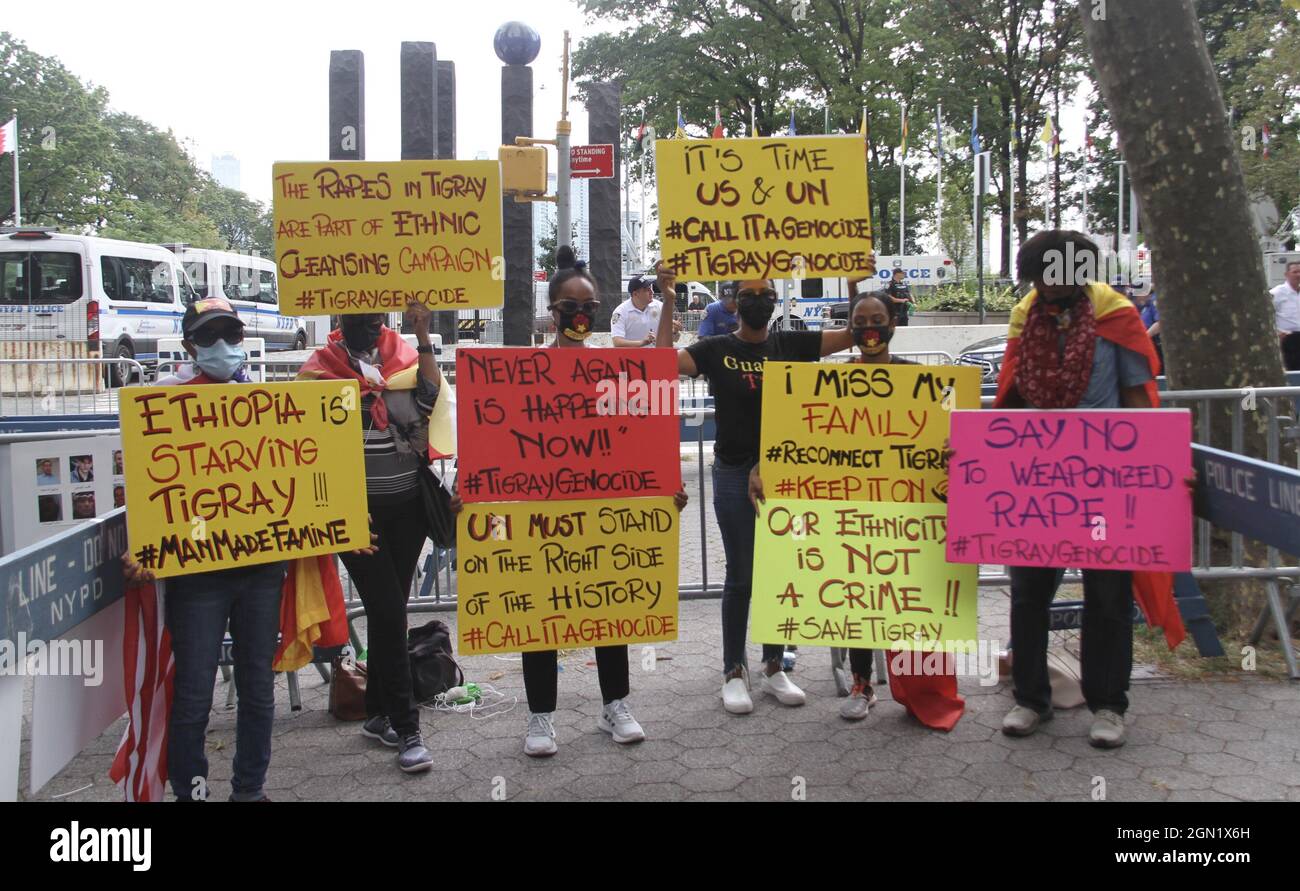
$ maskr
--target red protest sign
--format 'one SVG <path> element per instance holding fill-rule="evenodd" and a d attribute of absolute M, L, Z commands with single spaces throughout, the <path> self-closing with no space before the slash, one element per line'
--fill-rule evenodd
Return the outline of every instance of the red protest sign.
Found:
<path fill-rule="evenodd" d="M 522 348 L 462 348 L 457 351 L 458 440 L 459 444 L 458 491 L 465 502 L 568 500 L 672 495 L 681 488 L 676 351 L 664 349 Z"/>
<path fill-rule="evenodd" d="M 570 178 L 614 178 L 614 146 L 610 144 L 598 144 L 570 146 Z"/>

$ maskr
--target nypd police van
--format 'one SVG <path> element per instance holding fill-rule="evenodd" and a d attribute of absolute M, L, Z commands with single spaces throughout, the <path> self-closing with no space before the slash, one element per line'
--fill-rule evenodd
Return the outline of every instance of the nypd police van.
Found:
<path fill-rule="evenodd" d="M 0 340 L 67 345 L 53 354 L 71 358 L 96 356 L 130 358 L 151 364 L 156 359 L 158 339 L 179 336 L 184 309 L 195 294 L 175 254 L 161 246 L 81 235 L 64 234 L 45 227 L 26 227 L 0 232 Z M 122 383 L 122 369 L 111 365 L 110 380 L 115 386 Z"/>
<path fill-rule="evenodd" d="M 245 336 L 262 338 L 267 352 L 305 349 L 308 344 L 306 318 L 281 314 L 275 264 L 272 259 L 243 253 L 193 248 L 186 245 L 166 245 L 174 251 L 198 295 L 202 297 L 223 296 L 229 300 L 245 326 Z"/>
<path fill-rule="evenodd" d="M 831 308 L 849 299 L 847 280 L 843 278 L 804 279 L 796 283 L 778 282 L 778 293 L 784 296 L 790 292 L 792 299 L 792 327 L 819 330 L 829 316 Z M 922 255 L 900 256 L 878 255 L 876 259 L 876 279 L 874 283 L 863 283 L 860 291 L 880 290 L 887 286 L 896 270 L 902 271 L 909 286 L 913 290 L 954 283 L 958 280 L 957 268 L 951 259 L 940 255 Z M 783 307 L 778 307 L 778 315 L 783 314 Z M 782 288 L 788 285 L 791 291 Z"/>

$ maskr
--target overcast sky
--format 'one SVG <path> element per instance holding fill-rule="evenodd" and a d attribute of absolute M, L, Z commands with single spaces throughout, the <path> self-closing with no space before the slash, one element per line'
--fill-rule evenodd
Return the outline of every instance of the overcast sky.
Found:
<path fill-rule="evenodd" d="M 498 26 L 513 19 L 529 24 L 541 34 L 541 51 L 534 63 L 534 134 L 552 137 L 559 114 L 560 58 L 564 28 L 570 29 L 574 45 L 598 28 L 586 25 L 576 5 L 568 0 L 485 0 L 421 3 L 368 0 L 347 3 L 294 0 L 218 0 L 208 3 L 144 0 L 116 3 L 73 1 L 58 4 L 5 2 L 2 25 L 40 54 L 57 56 L 77 77 L 108 89 L 113 107 L 174 131 L 205 170 L 213 154 L 232 153 L 240 159 L 243 190 L 269 204 L 272 162 L 326 158 L 329 51 L 354 48 L 365 53 L 366 154 L 369 160 L 392 160 L 400 156 L 399 57 L 403 40 L 433 41 L 440 59 L 457 63 L 458 156 L 471 159 L 482 150 L 494 159 L 500 140 L 500 63 L 491 43 Z M 581 105 L 571 105 L 574 145 L 587 141 L 587 117 Z"/>

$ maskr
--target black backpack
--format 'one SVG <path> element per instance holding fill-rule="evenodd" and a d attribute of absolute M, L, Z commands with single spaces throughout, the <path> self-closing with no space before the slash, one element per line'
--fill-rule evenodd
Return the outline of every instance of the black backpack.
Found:
<path fill-rule="evenodd" d="M 424 703 L 434 699 L 437 695 L 464 683 L 464 674 L 453 656 L 449 626 L 439 620 L 432 620 L 424 625 L 408 630 L 408 649 L 414 701 Z"/>

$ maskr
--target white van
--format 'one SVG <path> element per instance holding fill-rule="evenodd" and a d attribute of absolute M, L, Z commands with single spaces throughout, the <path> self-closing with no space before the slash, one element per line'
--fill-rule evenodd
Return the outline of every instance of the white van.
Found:
<path fill-rule="evenodd" d="M 26 227 L 0 233 L 0 340 L 68 343 L 68 357 L 122 357 L 152 364 L 156 359 L 158 338 L 180 335 L 183 311 L 195 294 L 175 255 L 159 245 L 114 240 L 91 236 L 64 234 L 45 227 Z M 121 369 L 111 368 L 111 383 L 121 385 Z"/>
<path fill-rule="evenodd" d="M 246 336 L 261 338 L 268 353 L 285 350 L 304 350 L 308 344 L 306 318 L 281 314 L 278 302 L 278 289 L 275 263 L 272 259 L 241 253 L 193 248 L 186 245 L 165 245 L 176 253 L 196 292 L 202 297 L 224 296 L 229 300 L 244 323 Z"/>

